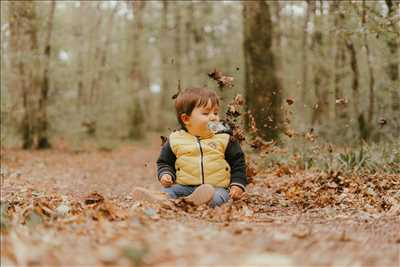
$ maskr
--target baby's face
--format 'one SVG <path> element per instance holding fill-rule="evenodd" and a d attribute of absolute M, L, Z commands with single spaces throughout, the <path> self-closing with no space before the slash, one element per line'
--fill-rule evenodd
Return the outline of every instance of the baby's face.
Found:
<path fill-rule="evenodd" d="M 212 133 L 207 124 L 211 121 L 219 121 L 219 106 L 212 106 L 211 100 L 209 100 L 206 106 L 195 107 L 192 112 L 188 120 L 185 124 L 187 129 L 192 135 L 197 136 L 206 137 L 211 135 Z"/>

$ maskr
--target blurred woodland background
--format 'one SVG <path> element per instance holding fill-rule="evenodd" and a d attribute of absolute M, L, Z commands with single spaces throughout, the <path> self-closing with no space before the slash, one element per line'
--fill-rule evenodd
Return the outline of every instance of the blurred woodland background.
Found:
<path fill-rule="evenodd" d="M 222 97 L 224 108 L 239 93 L 246 99 L 246 108 L 252 112 L 261 136 L 267 140 L 281 138 L 284 142 L 294 136 L 311 134 L 328 143 L 346 145 L 363 141 L 370 142 L 398 143 L 400 132 L 400 104 L 399 57 L 400 15 L 399 0 L 369 1 L 308 0 L 304 1 L 32 1 L 1 1 L 1 146 L 19 146 L 25 148 L 45 148 L 62 139 L 76 146 L 86 140 L 118 142 L 139 139 L 155 132 L 165 135 L 177 126 L 172 99 L 178 87 L 207 86 L 216 90 Z M 234 86 L 221 88 L 207 74 L 216 70 L 234 78 Z"/>

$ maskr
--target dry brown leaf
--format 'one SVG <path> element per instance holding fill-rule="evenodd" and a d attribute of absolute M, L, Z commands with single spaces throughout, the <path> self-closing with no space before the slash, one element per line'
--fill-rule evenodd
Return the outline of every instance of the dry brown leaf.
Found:
<path fill-rule="evenodd" d="M 292 105 L 294 103 L 294 99 L 292 97 L 288 97 L 286 100 L 286 101 L 288 105 Z"/>
<path fill-rule="evenodd" d="M 220 89 L 222 89 L 226 87 L 233 87 L 233 83 L 234 79 L 233 77 L 224 75 L 222 72 L 215 69 L 213 70 L 215 71 L 208 73 L 208 75 L 209 77 L 216 81 Z"/>
<path fill-rule="evenodd" d="M 84 203 L 87 205 L 102 203 L 104 201 L 104 197 L 97 192 L 92 192 L 84 198 Z"/>

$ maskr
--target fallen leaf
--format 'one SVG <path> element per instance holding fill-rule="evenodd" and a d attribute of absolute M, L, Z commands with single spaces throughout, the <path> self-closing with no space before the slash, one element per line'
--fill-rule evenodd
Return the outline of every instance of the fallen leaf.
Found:
<path fill-rule="evenodd" d="M 98 193 L 97 192 L 93 192 L 84 198 L 84 203 L 87 205 L 93 204 L 100 203 L 104 201 L 104 197 Z"/>

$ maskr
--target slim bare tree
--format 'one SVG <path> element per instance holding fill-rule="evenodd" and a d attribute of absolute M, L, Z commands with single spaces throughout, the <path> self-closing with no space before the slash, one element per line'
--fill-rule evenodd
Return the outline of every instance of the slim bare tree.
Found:
<path fill-rule="evenodd" d="M 334 76 L 333 81 L 335 105 L 334 106 L 334 117 L 336 121 L 341 121 L 341 123 L 348 120 L 347 101 L 344 96 L 343 89 L 344 86 L 343 81 L 345 77 L 347 72 L 346 65 L 346 49 L 345 40 L 342 33 L 345 16 L 340 7 L 341 2 L 338 0 L 334 0 L 331 4 L 331 10 L 333 13 L 334 18 L 335 36 L 334 65 Z"/>
<path fill-rule="evenodd" d="M 309 45 L 308 47 L 309 33 L 308 26 L 310 21 L 310 17 L 312 12 L 312 7 L 310 3 L 310 0 L 306 0 L 307 6 L 306 15 L 304 20 L 303 29 L 302 50 L 302 63 L 303 67 L 302 68 L 303 71 L 302 76 L 302 94 L 301 92 L 302 99 L 302 103 L 306 104 L 306 99 L 308 88 L 308 65 L 309 67 L 308 57 Z"/>
<path fill-rule="evenodd" d="M 168 45 L 170 35 L 168 29 L 168 15 L 170 6 L 169 1 L 165 0 L 161 3 L 163 4 L 161 14 L 160 40 L 159 45 L 160 56 L 161 66 L 161 86 L 160 103 L 160 107 L 158 110 L 158 130 L 165 130 L 166 123 L 166 112 L 168 109 L 168 105 L 173 103 L 171 97 L 172 97 L 169 79 L 171 78 L 171 74 L 169 66 L 168 53 L 169 55 L 169 49 L 166 49 L 166 45 Z"/>
<path fill-rule="evenodd" d="M 374 90 L 375 84 L 375 80 L 371 53 L 366 29 L 367 25 L 367 19 L 366 0 L 363 0 L 362 5 L 362 25 L 364 29 L 363 37 L 364 41 L 364 45 L 366 50 L 367 62 L 369 77 L 369 94 L 368 115 L 368 121 L 369 133 L 372 129 L 373 121 L 375 106 L 375 95 Z"/>
<path fill-rule="evenodd" d="M 49 89 L 49 83 L 50 77 L 49 73 L 52 47 L 51 39 L 53 30 L 53 26 L 54 16 L 56 5 L 56 1 L 52 0 L 50 6 L 49 14 L 48 19 L 47 26 L 47 30 L 45 42 L 44 57 L 44 61 L 42 81 L 39 100 L 38 111 L 38 139 L 37 148 L 42 149 L 50 148 L 51 146 L 48 136 L 48 125 L 47 108 Z"/>
<path fill-rule="evenodd" d="M 359 83 L 360 77 L 359 64 L 357 58 L 357 53 L 353 42 L 350 38 L 346 41 L 346 45 L 350 55 L 350 61 L 351 69 L 353 73 L 352 82 L 352 95 L 353 111 L 358 123 L 360 138 L 364 140 L 368 139 L 369 131 L 368 126 L 364 116 L 364 114 L 360 107 L 359 98 L 360 100 Z"/>
<path fill-rule="evenodd" d="M 141 48 L 142 46 L 141 40 L 142 40 L 141 36 L 143 33 L 144 28 L 143 17 L 143 13 L 146 2 L 136 0 L 131 2 L 132 3 L 133 21 L 132 35 L 133 45 L 132 59 L 133 59 L 131 67 L 130 78 L 132 82 L 133 99 L 132 103 L 131 124 L 129 132 L 129 136 L 132 138 L 139 138 L 143 137 L 144 133 L 144 128 L 145 124 L 144 119 L 144 106 L 143 89 L 145 86 L 145 80 L 144 73 L 141 67 L 142 59 L 143 56 Z"/>
<path fill-rule="evenodd" d="M 176 72 L 176 75 L 177 79 L 182 81 L 182 62 L 183 58 L 182 47 L 182 11 L 181 4 L 176 2 L 173 6 L 174 10 L 175 24 L 174 34 L 175 38 L 174 42 L 175 48 L 175 55 L 174 60 Z"/>

